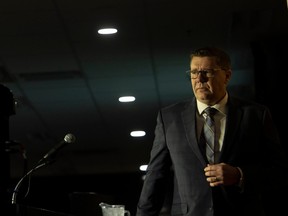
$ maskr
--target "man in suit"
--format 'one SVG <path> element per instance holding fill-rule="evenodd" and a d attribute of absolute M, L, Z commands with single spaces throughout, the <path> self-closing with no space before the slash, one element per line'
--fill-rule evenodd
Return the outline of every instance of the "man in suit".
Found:
<path fill-rule="evenodd" d="M 277 131 L 272 119 L 269 109 L 265 106 L 234 97 L 228 93 L 227 86 L 232 74 L 230 57 L 227 53 L 220 49 L 212 47 L 205 47 L 192 52 L 189 75 L 191 80 L 192 88 L 195 97 L 190 100 L 177 103 L 161 109 L 158 115 L 154 141 L 142 190 L 137 207 L 137 216 L 155 216 L 160 214 L 168 191 L 173 187 L 170 215 L 203 216 L 266 216 L 271 212 L 276 215 L 283 203 L 279 197 L 287 182 L 286 177 L 284 156 Z M 219 146 L 214 152 L 214 162 L 208 162 L 206 155 L 207 151 L 201 139 L 201 135 L 206 116 L 203 111 L 208 107 L 212 107 L 217 110 L 214 116 L 215 128 L 215 145 Z M 269 212 L 268 204 L 272 206 Z M 171 177 L 173 184 L 169 184 Z"/>

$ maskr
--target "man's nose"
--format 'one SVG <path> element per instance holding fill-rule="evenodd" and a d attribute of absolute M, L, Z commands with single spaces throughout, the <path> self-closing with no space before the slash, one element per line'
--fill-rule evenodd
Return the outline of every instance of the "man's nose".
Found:
<path fill-rule="evenodd" d="M 205 74 L 200 72 L 200 73 L 197 74 L 196 80 L 203 83 L 203 82 L 207 82 L 208 80 L 208 78 Z"/>

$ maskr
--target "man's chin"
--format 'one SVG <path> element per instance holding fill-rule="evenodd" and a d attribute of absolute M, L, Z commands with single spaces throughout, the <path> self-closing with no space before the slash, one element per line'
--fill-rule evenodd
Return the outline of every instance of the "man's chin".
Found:
<path fill-rule="evenodd" d="M 206 91 L 200 91 L 202 92 L 198 91 L 196 95 L 196 97 L 199 101 L 204 102 L 205 102 L 209 101 L 210 97 L 211 99 L 210 92 L 209 93 Z"/>

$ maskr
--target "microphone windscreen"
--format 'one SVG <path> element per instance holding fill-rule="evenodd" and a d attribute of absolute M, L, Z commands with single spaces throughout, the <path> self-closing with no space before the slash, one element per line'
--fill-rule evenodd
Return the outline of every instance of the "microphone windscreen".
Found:
<path fill-rule="evenodd" d="M 73 134 L 69 133 L 70 134 L 65 135 L 64 140 L 66 143 L 74 143 L 76 139 L 76 138 Z"/>

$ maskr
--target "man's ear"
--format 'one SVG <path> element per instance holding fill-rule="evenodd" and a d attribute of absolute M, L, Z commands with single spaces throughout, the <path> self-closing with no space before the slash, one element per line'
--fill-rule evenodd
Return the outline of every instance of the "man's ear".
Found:
<path fill-rule="evenodd" d="M 226 73 L 226 77 L 225 84 L 227 85 L 229 81 L 230 80 L 232 75 L 232 71 L 231 70 L 227 70 Z"/>

